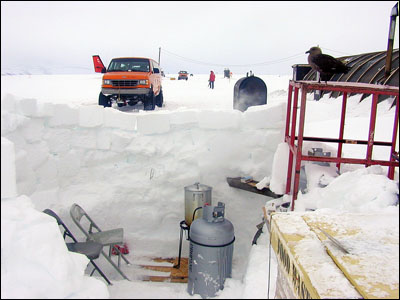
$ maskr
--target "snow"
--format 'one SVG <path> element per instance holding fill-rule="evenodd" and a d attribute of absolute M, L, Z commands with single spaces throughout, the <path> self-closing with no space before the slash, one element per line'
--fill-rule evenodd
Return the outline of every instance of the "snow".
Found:
<path fill-rule="evenodd" d="M 233 109 L 233 93 L 235 82 L 243 76 L 236 74 L 229 80 L 217 74 L 214 91 L 207 87 L 208 75 L 195 74 L 186 81 L 171 80 L 177 74 L 168 74 L 163 80 L 164 106 L 151 112 L 135 109 L 104 108 L 97 105 L 102 75 L 27 75 L 1 76 L 2 181 L 1 186 L 1 298 L 201 298 L 198 294 L 190 296 L 186 290 L 187 284 L 139 281 L 144 271 L 136 265 L 150 257 L 174 257 L 178 255 L 179 237 L 179 222 L 184 219 L 184 187 L 198 182 L 211 186 L 213 206 L 220 201 L 226 203 L 225 217 L 234 225 L 235 235 L 232 278 L 226 279 L 225 286 L 215 298 L 266 298 L 275 296 L 277 269 L 276 257 L 269 246 L 268 230 L 264 227 L 256 245 L 250 245 L 258 225 L 262 220 L 262 207 L 271 202 L 272 198 L 229 187 L 225 177 L 250 176 L 259 182 L 258 188 L 268 185 L 277 194 L 284 194 L 288 148 L 283 141 L 289 76 L 255 75 L 264 80 L 268 89 L 267 105 L 255 106 L 242 113 Z M 393 227 L 393 235 L 398 237 L 398 167 L 393 180 L 388 180 L 386 167 L 376 166 L 344 165 L 339 176 L 332 165 L 324 166 L 311 163 L 305 165 L 308 193 L 299 193 L 294 212 L 299 213 L 313 209 L 317 213 L 373 213 L 383 215 L 374 219 L 370 239 L 378 238 L 389 226 Z M 130 252 L 128 256 L 133 266 L 122 265 L 123 270 L 133 281 L 123 280 L 105 260 L 99 259 L 99 265 L 113 283 L 108 287 L 97 273 L 90 278 L 86 269 L 88 260 L 80 254 L 68 252 L 55 220 L 41 211 L 47 208 L 54 210 L 80 241 L 85 240 L 70 218 L 69 209 L 74 202 L 80 204 L 102 229 L 122 227 Z M 307 103 L 306 135 L 337 137 L 341 98 L 331 100 L 326 96 L 316 102 L 310 93 Z M 364 138 L 368 131 L 371 96 L 359 103 L 359 95 L 348 98 L 345 138 Z M 394 109 L 390 109 L 391 101 L 387 99 L 378 105 L 376 140 L 391 141 Z M 358 145 L 344 145 L 343 152 L 346 157 L 365 157 L 365 147 Z M 318 143 L 304 143 L 304 152 L 320 147 L 334 155 L 336 150 L 329 145 Z M 378 148 L 372 153 L 374 158 L 388 159 L 387 150 Z M 183 240 L 182 257 L 188 257 L 188 242 Z M 324 271 L 327 278 L 333 278 L 336 271 L 327 267 Z M 391 214 L 397 222 L 384 217 Z"/>

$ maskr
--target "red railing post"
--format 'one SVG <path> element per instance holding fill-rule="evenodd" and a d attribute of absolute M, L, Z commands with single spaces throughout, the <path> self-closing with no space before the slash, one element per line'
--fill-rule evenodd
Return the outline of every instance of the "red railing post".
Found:
<path fill-rule="evenodd" d="M 294 203 L 297 198 L 299 187 L 300 172 L 302 159 L 302 149 L 303 139 L 305 120 L 306 100 L 307 92 L 307 88 L 303 86 L 302 88 L 301 95 L 300 113 L 299 126 L 297 146 L 296 153 L 295 174 L 293 191 L 292 198 L 291 210 L 293 211 L 294 209 Z"/>
<path fill-rule="evenodd" d="M 343 92 L 343 98 L 342 105 L 341 118 L 339 134 L 339 139 L 342 140 L 344 135 L 344 130 L 345 118 L 347 102 L 347 92 Z M 343 143 L 338 143 L 338 147 L 337 156 L 339 158 L 341 158 L 342 152 Z M 341 163 L 339 161 L 336 165 L 336 166 L 339 172 Z"/>
<path fill-rule="evenodd" d="M 395 113 L 394 120 L 393 133 L 392 138 L 392 142 L 390 156 L 389 161 L 396 163 L 394 158 L 392 156 L 393 153 L 395 153 L 395 150 L 397 138 L 397 133 L 399 125 L 399 99 L 398 95 L 395 99 L 396 101 L 395 108 L 397 113 Z M 389 166 L 388 177 L 393 180 L 394 178 L 394 166 L 390 165 L 392 166 Z"/>
<path fill-rule="evenodd" d="M 285 141 L 287 136 L 288 138 L 289 133 L 290 123 L 290 115 L 291 107 L 292 93 L 293 87 L 291 83 L 290 81 L 288 91 L 288 100 L 287 107 L 286 122 L 285 137 Z"/>
<path fill-rule="evenodd" d="M 294 87 L 294 97 L 293 101 L 292 118 L 292 124 L 290 132 L 290 137 L 289 141 L 287 141 L 289 144 L 289 156 L 287 176 L 286 190 L 286 194 L 289 194 L 291 189 L 291 180 L 292 176 L 293 160 L 294 154 L 293 152 L 295 147 L 294 145 L 297 120 L 298 91 L 299 87 Z"/>
<path fill-rule="evenodd" d="M 376 118 L 377 106 L 378 94 L 374 93 L 372 99 L 371 109 L 370 122 L 368 137 L 367 152 L 366 157 L 367 163 L 366 161 L 366 166 L 370 166 L 371 164 L 373 146 L 375 131 Z"/>

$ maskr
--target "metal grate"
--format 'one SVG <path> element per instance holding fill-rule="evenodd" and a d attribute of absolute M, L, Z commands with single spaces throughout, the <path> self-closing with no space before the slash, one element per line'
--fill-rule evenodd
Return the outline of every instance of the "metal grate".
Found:
<path fill-rule="evenodd" d="M 112 80 L 112 84 L 113 86 L 124 87 L 129 87 L 138 85 L 138 80 Z"/>

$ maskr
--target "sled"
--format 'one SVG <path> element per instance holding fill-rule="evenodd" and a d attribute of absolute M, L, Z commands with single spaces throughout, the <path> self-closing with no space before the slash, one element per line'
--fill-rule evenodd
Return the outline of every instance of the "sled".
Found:
<path fill-rule="evenodd" d="M 180 262 L 180 267 L 178 268 L 173 267 L 178 263 L 178 257 L 172 258 L 163 258 L 157 257 L 159 258 L 151 258 L 154 264 L 148 265 L 138 265 L 142 268 L 149 270 L 160 272 L 165 272 L 165 275 L 144 275 L 141 279 L 142 281 L 163 282 L 184 283 L 188 283 L 188 258 L 181 257 Z M 167 266 L 164 264 L 169 262 L 170 266 Z M 159 265 L 156 264 L 159 263 Z"/>
<path fill-rule="evenodd" d="M 274 198 L 278 198 L 282 196 L 283 195 L 278 195 L 271 191 L 268 187 L 264 187 L 263 189 L 259 190 L 256 186 L 257 183 L 258 185 L 258 181 L 251 179 L 251 177 L 227 177 L 227 181 L 229 185 L 229 186 L 245 190 L 246 191 L 255 193 Z"/>

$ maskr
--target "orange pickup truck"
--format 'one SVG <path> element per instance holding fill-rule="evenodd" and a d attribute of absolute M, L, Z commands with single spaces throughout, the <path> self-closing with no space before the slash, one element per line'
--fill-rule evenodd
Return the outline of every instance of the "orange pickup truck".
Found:
<path fill-rule="evenodd" d="M 93 55 L 94 68 L 96 73 L 104 73 L 102 80 L 101 90 L 99 97 L 98 104 L 107 107 L 111 107 L 114 102 L 120 107 L 128 105 L 133 106 L 142 102 L 145 110 L 154 110 L 156 105 L 161 108 L 163 104 L 163 96 L 161 83 L 162 82 L 160 68 L 157 62 L 150 58 L 134 57 L 129 57 L 113 58 L 110 63 L 107 70 L 98 55 Z"/>

